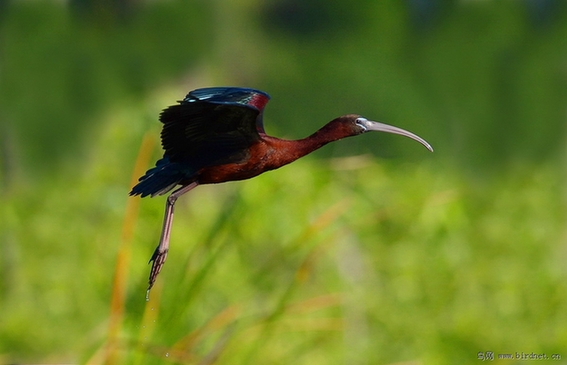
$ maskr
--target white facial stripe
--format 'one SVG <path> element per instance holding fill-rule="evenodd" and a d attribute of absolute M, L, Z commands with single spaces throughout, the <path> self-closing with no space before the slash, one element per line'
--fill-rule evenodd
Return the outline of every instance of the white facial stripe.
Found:
<path fill-rule="evenodd" d="M 355 120 L 355 123 L 365 130 L 366 131 L 368 128 L 368 120 L 366 118 L 360 117 Z"/>

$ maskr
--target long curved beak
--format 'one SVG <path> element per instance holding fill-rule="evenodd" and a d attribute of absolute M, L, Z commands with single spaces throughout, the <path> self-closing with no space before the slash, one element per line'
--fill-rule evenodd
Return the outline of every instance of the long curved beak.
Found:
<path fill-rule="evenodd" d="M 382 123 L 371 121 L 366 121 L 365 126 L 367 131 L 378 131 L 396 134 L 408 137 L 420 143 L 426 147 L 429 151 L 433 152 L 433 148 L 429 143 L 422 138 L 417 135 L 403 129 L 397 127 Z"/>

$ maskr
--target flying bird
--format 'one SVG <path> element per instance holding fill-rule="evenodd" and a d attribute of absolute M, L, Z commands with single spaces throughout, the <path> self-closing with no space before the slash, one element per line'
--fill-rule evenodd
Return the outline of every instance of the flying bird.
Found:
<path fill-rule="evenodd" d="M 263 110 L 270 98 L 268 94 L 257 89 L 234 87 L 213 87 L 192 90 L 184 99 L 162 111 L 159 118 L 163 125 L 161 138 L 164 155 L 139 180 L 129 194 L 152 197 L 165 194 L 177 187 L 167 198 L 161 238 L 150 260 L 152 264 L 149 279 L 148 294 L 167 258 L 175 202 L 180 196 L 200 185 L 248 179 L 267 171 L 276 169 L 292 162 L 331 142 L 372 131 L 378 131 L 402 135 L 417 141 L 433 152 L 431 145 L 415 134 L 393 126 L 368 120 L 360 115 L 348 114 L 332 120 L 310 136 L 299 140 L 287 140 L 266 135 L 263 125 Z"/>

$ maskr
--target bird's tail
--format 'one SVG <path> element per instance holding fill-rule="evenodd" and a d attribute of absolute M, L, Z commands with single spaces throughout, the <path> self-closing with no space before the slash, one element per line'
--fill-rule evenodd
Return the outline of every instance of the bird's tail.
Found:
<path fill-rule="evenodd" d="M 149 195 L 153 197 L 157 195 L 163 195 L 171 190 L 183 180 L 187 180 L 189 173 L 177 163 L 171 163 L 168 157 L 166 156 L 156 162 L 156 166 L 150 169 L 140 178 L 138 183 L 134 186 L 129 194 L 130 196 L 140 195 L 144 197 Z"/>

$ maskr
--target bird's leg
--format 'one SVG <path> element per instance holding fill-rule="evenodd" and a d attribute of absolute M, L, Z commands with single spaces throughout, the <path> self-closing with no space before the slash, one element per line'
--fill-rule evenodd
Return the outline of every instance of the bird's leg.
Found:
<path fill-rule="evenodd" d="M 174 210 L 174 204 L 179 197 L 197 186 L 197 181 L 176 190 L 167 197 L 166 204 L 165 215 L 159 244 L 156 248 L 149 262 L 151 262 L 152 266 L 149 278 L 149 286 L 147 292 L 147 299 L 150 290 L 154 284 L 157 277 L 166 260 L 169 247 L 169 241 Z"/>

